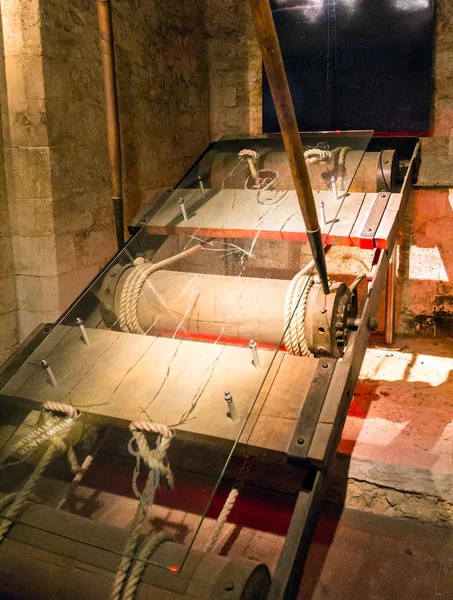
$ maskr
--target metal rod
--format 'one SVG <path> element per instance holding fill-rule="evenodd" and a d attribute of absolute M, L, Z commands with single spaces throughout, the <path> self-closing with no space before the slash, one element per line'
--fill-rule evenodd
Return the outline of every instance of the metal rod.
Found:
<path fill-rule="evenodd" d="M 106 108 L 108 147 L 110 164 L 116 234 L 118 249 L 122 249 L 124 245 L 124 216 L 122 182 L 122 163 L 118 105 L 114 44 L 111 7 L 110 0 L 97 0 L 97 7 L 104 83 Z"/>
<path fill-rule="evenodd" d="M 230 392 L 229 391 L 225 391 L 224 396 L 224 398 L 228 405 L 230 418 L 231 418 L 233 422 L 238 422 L 239 418 L 234 404 L 233 398 Z"/>
<path fill-rule="evenodd" d="M 260 369 L 261 368 L 261 364 L 260 359 L 258 352 L 258 348 L 257 344 L 255 340 L 250 340 L 249 347 L 251 349 L 252 355 L 252 360 L 254 365 L 256 369 Z"/>
<path fill-rule="evenodd" d="M 385 343 L 392 344 L 394 338 L 395 316 L 395 295 L 396 287 L 397 265 L 397 245 L 396 243 L 393 252 L 389 262 L 387 273 L 386 298 L 385 309 Z"/>
<path fill-rule="evenodd" d="M 187 211 L 186 210 L 184 201 L 181 197 L 179 200 L 179 202 L 180 206 L 182 215 L 184 220 L 187 221 L 188 219 Z"/>
<path fill-rule="evenodd" d="M 321 233 L 317 215 L 316 207 L 310 182 L 302 145 L 279 44 L 270 6 L 268 0 L 249 0 L 252 15 L 272 96 L 285 146 L 299 204 L 305 224 L 310 246 L 322 284 L 324 293 L 329 294 L 327 270 Z"/>
<path fill-rule="evenodd" d="M 89 345 L 90 343 L 85 327 L 81 318 L 77 318 L 76 321 L 76 325 L 79 327 L 82 339 L 86 345 Z"/>
<path fill-rule="evenodd" d="M 336 180 L 335 176 L 332 176 L 331 178 L 332 194 L 333 200 L 336 201 L 338 200 L 338 197 L 336 184 Z"/>
<path fill-rule="evenodd" d="M 203 181 L 201 177 L 202 176 L 198 176 L 198 182 L 200 191 L 203 198 L 205 198 L 205 191 Z"/>
<path fill-rule="evenodd" d="M 46 360 L 41 360 L 41 364 L 42 368 L 46 371 L 49 381 L 54 388 L 56 388 L 58 384 L 56 379 L 50 366 L 47 362 Z"/>
<path fill-rule="evenodd" d="M 325 204 L 323 200 L 320 200 L 319 205 L 320 210 L 320 214 L 321 226 L 326 226 L 327 224 L 325 210 Z"/>

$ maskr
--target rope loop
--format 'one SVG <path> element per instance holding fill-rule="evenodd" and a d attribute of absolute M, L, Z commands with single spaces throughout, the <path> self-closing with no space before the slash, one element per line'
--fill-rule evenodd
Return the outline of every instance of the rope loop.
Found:
<path fill-rule="evenodd" d="M 65 414 L 70 418 L 75 419 L 81 416 L 81 412 L 71 405 L 66 404 L 52 401 L 47 401 L 42 404 L 42 410 L 45 411 Z"/>
<path fill-rule="evenodd" d="M 176 435 L 174 429 L 168 427 L 168 426 L 150 421 L 133 421 L 129 426 L 130 432 L 137 431 L 141 431 L 152 432 L 156 433 L 165 438 L 172 438 Z"/>

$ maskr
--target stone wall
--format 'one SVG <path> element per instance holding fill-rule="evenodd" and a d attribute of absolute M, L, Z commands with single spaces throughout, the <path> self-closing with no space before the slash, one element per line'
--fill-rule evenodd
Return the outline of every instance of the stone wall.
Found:
<path fill-rule="evenodd" d="M 1 92 L 2 112 L 5 124 L 4 140 L 7 163 L 9 212 L 13 235 L 14 269 L 17 291 L 19 338 L 24 338 L 38 323 L 55 320 L 105 264 L 116 250 L 107 149 L 104 96 L 96 7 L 94 0 L 1 0 L 6 80 Z M 174 185 L 209 142 L 208 73 L 206 41 L 204 33 L 205 0 L 183 0 L 177 3 L 139 0 L 117 0 L 113 4 L 124 171 L 125 224 L 159 188 Z M 11 311 L 16 294 L 9 289 L 4 293 L 0 287 L 0 300 L 7 299 L 8 306 L 0 304 L 0 310 Z"/>
<path fill-rule="evenodd" d="M 261 55 L 254 33 L 248 3 L 235 0 L 207 0 L 206 25 L 209 46 L 209 90 L 210 130 L 211 140 L 217 140 L 222 134 L 249 133 L 258 133 L 262 131 L 261 96 Z"/>
<path fill-rule="evenodd" d="M 14 349 L 18 339 L 17 326 L 17 304 L 15 284 L 11 229 L 9 214 L 5 166 L 5 160 L 3 138 L 3 119 L 0 113 L 0 363 L 7 358 Z M 4 54 L 0 22 L 0 88 L 4 89 L 5 81 Z"/>

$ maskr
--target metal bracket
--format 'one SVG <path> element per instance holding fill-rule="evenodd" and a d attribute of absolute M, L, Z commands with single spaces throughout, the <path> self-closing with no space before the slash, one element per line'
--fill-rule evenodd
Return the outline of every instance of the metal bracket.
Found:
<path fill-rule="evenodd" d="M 327 392 L 338 360 L 334 358 L 320 358 L 296 426 L 288 450 L 288 460 L 290 463 L 297 464 L 307 459 L 308 454 L 318 422 Z"/>
<path fill-rule="evenodd" d="M 371 249 L 375 248 L 374 239 L 391 194 L 387 191 L 378 193 L 368 216 L 367 220 L 361 233 L 360 238 L 365 240 L 365 244 L 360 247 Z"/>

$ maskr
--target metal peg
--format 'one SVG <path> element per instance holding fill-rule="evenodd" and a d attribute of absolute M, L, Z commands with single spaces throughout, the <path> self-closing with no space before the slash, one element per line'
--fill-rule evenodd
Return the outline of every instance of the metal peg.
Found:
<path fill-rule="evenodd" d="M 46 360 L 41 360 L 41 364 L 42 368 L 46 371 L 47 375 L 52 386 L 56 388 L 58 384 L 56 379 L 50 366 L 47 362 Z"/>
<path fill-rule="evenodd" d="M 336 201 L 338 200 L 337 189 L 336 184 L 336 180 L 335 176 L 332 176 L 331 178 L 332 194 L 333 200 Z"/>
<path fill-rule="evenodd" d="M 229 391 L 225 391 L 224 396 L 224 398 L 228 405 L 230 418 L 231 418 L 233 422 L 238 422 L 239 420 L 231 393 Z"/>
<path fill-rule="evenodd" d="M 321 226 L 326 226 L 327 222 L 326 219 L 325 208 L 325 204 L 323 200 L 320 200 L 319 204 L 320 212 L 320 216 Z"/>
<path fill-rule="evenodd" d="M 203 182 L 201 176 L 198 176 L 198 183 L 201 194 L 204 199 L 205 197 L 205 191 Z"/>
<path fill-rule="evenodd" d="M 188 219 L 187 211 L 186 210 L 184 201 L 181 197 L 179 200 L 179 202 L 180 206 L 182 215 L 184 220 L 187 221 Z"/>
<path fill-rule="evenodd" d="M 251 349 L 252 355 L 252 361 L 255 367 L 255 368 L 260 369 L 261 365 L 259 356 L 258 351 L 258 347 L 256 341 L 252 340 L 250 340 L 249 347 Z"/>
<path fill-rule="evenodd" d="M 89 345 L 90 343 L 86 330 L 84 326 L 83 321 L 80 317 L 76 319 L 76 324 L 79 328 L 80 329 L 81 337 L 86 345 Z"/>

